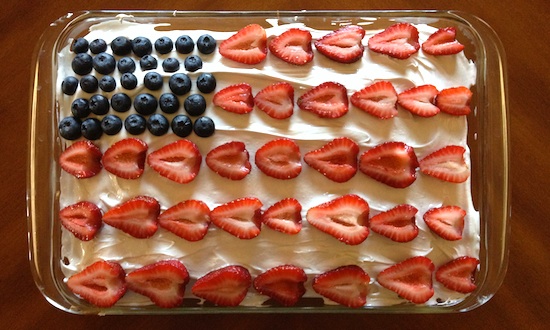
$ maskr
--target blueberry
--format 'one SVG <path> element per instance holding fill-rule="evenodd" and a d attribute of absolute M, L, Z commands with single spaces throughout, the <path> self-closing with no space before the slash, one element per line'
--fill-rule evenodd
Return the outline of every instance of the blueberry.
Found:
<path fill-rule="evenodd" d="M 126 94 L 124 93 L 116 93 L 118 94 L 114 94 L 111 98 L 111 106 L 115 111 L 120 112 L 125 112 L 129 110 L 131 108 L 132 102 L 131 98 Z"/>
<path fill-rule="evenodd" d="M 89 43 L 89 48 L 92 54 L 98 54 L 107 50 L 107 43 L 102 39 L 95 39 Z"/>
<path fill-rule="evenodd" d="M 78 87 L 79 83 L 78 79 L 76 77 L 72 76 L 67 76 L 63 81 L 61 85 L 61 88 L 64 94 L 69 95 L 73 95 L 76 91 Z"/>
<path fill-rule="evenodd" d="M 96 114 L 97 115 L 104 115 L 108 113 L 110 108 L 109 100 L 104 96 L 101 94 L 95 94 L 90 98 L 89 103 L 89 107 L 92 113 Z"/>
<path fill-rule="evenodd" d="M 172 75 L 169 80 L 169 85 L 170 89 L 174 94 L 179 95 L 183 95 L 187 93 L 191 90 L 191 80 L 188 75 L 187 75 L 183 73 L 177 73 L 173 75 Z"/>
<path fill-rule="evenodd" d="M 199 118 L 194 122 L 194 132 L 200 137 L 208 137 L 214 134 L 215 128 L 215 126 L 213 120 L 208 117 L 204 116 Z"/>
<path fill-rule="evenodd" d="M 155 72 L 150 72 L 145 75 L 143 83 L 144 83 L 144 86 L 150 90 L 158 90 L 162 88 L 163 83 L 163 79 L 161 75 L 159 73 Z"/>
<path fill-rule="evenodd" d="M 98 90 L 99 83 L 96 77 L 92 75 L 86 75 L 81 78 L 80 82 L 80 86 L 83 91 L 89 93 L 94 93 Z"/>
<path fill-rule="evenodd" d="M 114 57 L 111 55 L 107 53 L 103 52 L 104 53 L 97 54 L 93 59 L 93 68 L 99 73 L 105 75 L 111 74 L 115 69 L 116 65 L 116 61 Z"/>
<path fill-rule="evenodd" d="M 71 65 L 72 69 L 76 74 L 80 75 L 84 75 L 88 74 L 92 71 L 93 65 L 93 57 L 86 53 L 79 53 L 77 54 L 76 54 L 72 61 Z"/>
<path fill-rule="evenodd" d="M 211 35 L 205 34 L 199 37 L 197 41 L 197 47 L 199 51 L 203 54 L 209 54 L 213 52 L 215 50 L 216 46 L 216 41 Z"/>
<path fill-rule="evenodd" d="M 187 54 L 192 52 L 193 50 L 195 45 L 193 40 L 192 39 L 192 38 L 187 35 L 182 35 L 176 39 L 176 51 L 182 54 Z"/>
<path fill-rule="evenodd" d="M 140 66 L 142 70 L 142 71 L 153 70 L 151 69 L 156 69 L 158 64 L 157 65 L 157 60 L 154 56 L 150 55 L 144 55 L 140 60 Z"/>
<path fill-rule="evenodd" d="M 68 140 L 73 140 L 77 139 L 81 137 L 81 122 L 78 118 L 71 116 L 62 119 L 60 122 L 58 127 L 60 136 Z"/>
<path fill-rule="evenodd" d="M 132 40 L 132 49 L 135 55 L 139 56 L 137 57 L 142 57 L 151 53 L 152 51 L 152 44 L 150 40 L 148 38 L 144 37 L 137 37 Z"/>
<path fill-rule="evenodd" d="M 146 127 L 146 121 L 144 117 L 138 114 L 131 114 L 126 118 L 124 122 L 124 126 L 126 130 L 129 133 L 133 135 L 137 135 L 142 133 L 145 131 Z"/>
<path fill-rule="evenodd" d="M 159 38 L 155 41 L 154 46 L 155 50 L 161 54 L 166 54 L 172 51 L 173 47 L 173 43 L 171 39 L 168 37 L 164 36 Z"/>
<path fill-rule="evenodd" d="M 192 94 L 185 99 L 184 103 L 184 107 L 187 113 L 191 116 L 197 116 L 201 115 L 205 112 L 206 108 L 206 101 L 204 97 L 200 94 Z"/>
<path fill-rule="evenodd" d="M 134 107 L 137 112 L 142 115 L 149 115 L 153 114 L 156 110 L 158 105 L 158 102 L 156 98 L 152 95 L 148 93 L 144 93 L 137 95 L 134 100 Z"/>
<path fill-rule="evenodd" d="M 161 136 L 167 133 L 167 132 L 170 127 L 170 125 L 166 117 L 161 114 L 156 113 L 150 116 L 147 120 L 147 128 L 151 134 L 155 135 L 156 136 Z"/>
<path fill-rule="evenodd" d="M 116 80 L 111 76 L 103 76 L 99 81 L 99 87 L 102 91 L 107 92 L 112 92 L 116 87 Z"/>
<path fill-rule="evenodd" d="M 172 57 L 165 59 L 162 64 L 163 70 L 166 72 L 175 72 L 179 70 L 180 66 L 180 62 L 175 58 Z"/>
<path fill-rule="evenodd" d="M 190 135 L 193 130 L 193 125 L 191 120 L 188 116 L 181 114 L 177 115 L 172 119 L 171 126 L 173 133 L 180 137 L 186 137 Z"/>
<path fill-rule="evenodd" d="M 130 57 L 124 57 L 120 58 L 117 64 L 117 67 L 120 73 L 132 73 L 135 71 L 136 67 L 135 61 Z"/>
<path fill-rule="evenodd" d="M 210 73 L 202 73 L 197 79 L 196 84 L 198 89 L 203 93 L 210 93 L 215 90 L 216 86 L 216 80 L 214 76 Z"/>
<path fill-rule="evenodd" d="M 80 118 L 84 118 L 88 116 L 89 115 L 91 111 L 89 107 L 89 102 L 87 99 L 83 98 L 77 98 L 72 102 L 71 107 L 71 113 L 72 113 L 74 117 Z"/>
<path fill-rule="evenodd" d="M 136 76 L 132 73 L 124 73 L 121 77 L 120 79 L 121 85 L 124 88 L 130 90 L 134 90 L 132 89 L 136 88 L 138 81 Z"/>
<path fill-rule="evenodd" d="M 202 68 L 202 60 L 200 56 L 194 55 L 189 55 L 184 61 L 184 65 L 186 70 L 190 72 L 194 72 Z"/>
<path fill-rule="evenodd" d="M 159 101 L 159 105 L 161 110 L 165 113 L 175 113 L 179 108 L 180 104 L 178 99 L 176 95 L 172 93 L 165 93 L 160 96 Z"/>
<path fill-rule="evenodd" d="M 78 38 L 73 42 L 72 47 L 72 49 L 74 53 L 86 53 L 88 50 L 89 45 L 88 41 L 84 38 Z"/>
<path fill-rule="evenodd" d="M 103 133 L 101 126 L 101 122 L 98 119 L 94 118 L 89 118 L 85 120 L 84 120 L 81 125 L 81 130 L 82 136 L 89 140 L 96 140 L 100 138 Z"/>
<path fill-rule="evenodd" d="M 121 129 L 123 124 L 122 125 L 122 121 L 118 116 L 111 114 L 104 116 L 101 122 L 101 127 L 104 133 L 108 135 L 114 135 L 118 133 Z"/>
<path fill-rule="evenodd" d="M 112 40 L 111 44 L 111 48 L 114 54 L 117 55 L 122 56 L 130 54 L 130 53 L 132 49 L 132 44 L 131 40 L 126 37 L 122 36 L 119 36 Z"/>

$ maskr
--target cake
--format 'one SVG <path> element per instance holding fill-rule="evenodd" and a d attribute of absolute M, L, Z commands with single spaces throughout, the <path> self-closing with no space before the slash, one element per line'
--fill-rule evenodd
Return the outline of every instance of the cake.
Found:
<path fill-rule="evenodd" d="M 196 42 L 201 36 L 208 35 L 216 40 L 216 50 L 204 55 L 196 46 L 190 54 L 182 54 L 174 48 L 165 53 L 152 48 L 150 55 L 157 59 L 157 68 L 143 70 L 138 61 L 144 54 L 113 55 L 119 65 L 122 57 L 132 57 L 135 63 L 134 77 L 123 78 L 119 68 L 104 71 L 99 66 L 88 72 L 75 73 L 76 42 L 66 46 L 58 55 L 57 87 L 58 122 L 73 115 L 74 101 L 100 94 L 112 102 L 114 94 L 125 93 L 133 100 L 145 92 L 158 100 L 161 94 L 172 92 L 167 81 L 176 73 L 185 73 L 192 81 L 191 91 L 177 97 L 180 105 L 176 113 L 165 113 L 155 104 L 152 113 L 160 113 L 170 122 L 175 115 L 187 113 L 182 107 L 189 94 L 203 95 L 207 110 L 201 115 L 187 115 L 195 122 L 201 116 L 210 118 L 215 126 L 215 131 L 203 134 L 192 132 L 186 137 L 177 136 L 171 128 L 161 133 L 146 129 L 136 135 L 124 128 L 112 135 L 103 132 L 97 139 L 91 129 L 87 137 L 59 138 L 62 153 L 76 143 L 87 141 L 100 149 L 97 158 L 103 157 L 111 146 L 122 140 L 137 139 L 144 144 L 147 156 L 183 139 L 195 146 L 201 157 L 196 176 L 177 182 L 164 176 L 147 163 L 137 178 L 124 179 L 103 167 L 93 176 L 81 179 L 61 169 L 59 180 L 59 208 L 63 209 L 84 201 L 97 206 L 102 216 L 128 201 L 137 198 L 154 198 L 161 213 L 184 200 L 201 201 L 211 212 L 233 201 L 252 198 L 262 212 L 282 200 L 291 199 L 299 201 L 301 227 L 292 234 L 282 233 L 263 223 L 252 237 L 242 237 L 223 229 L 223 225 L 211 223 L 203 237 L 192 241 L 184 239 L 162 227 L 140 239 L 102 221 L 92 239 L 83 240 L 62 226 L 61 267 L 67 280 L 101 259 L 119 265 L 126 274 L 159 262 L 178 260 L 184 265 L 187 275 L 183 306 L 208 305 L 192 289 L 208 274 L 229 267 L 244 269 L 250 276 L 249 283 L 237 305 L 255 307 L 277 305 L 251 283 L 272 268 L 290 266 L 303 270 L 303 297 L 297 302 L 297 306 L 328 305 L 343 305 L 368 308 L 410 303 L 445 306 L 459 303 L 469 294 L 448 288 L 435 278 L 435 270 L 460 258 L 479 259 L 480 230 L 479 215 L 473 205 L 469 176 L 455 182 L 444 181 L 419 170 L 418 162 L 427 164 L 437 151 L 461 148 L 460 160 L 470 169 L 467 116 L 442 113 L 423 117 L 406 110 L 400 104 L 391 118 L 381 119 L 350 103 L 344 114 L 329 119 L 299 107 L 306 94 L 325 83 L 343 86 L 348 98 L 376 82 L 389 82 L 398 95 L 419 86 L 431 85 L 439 92 L 459 87 L 471 88 L 475 84 L 476 65 L 461 52 L 451 55 L 431 55 L 421 48 L 402 60 L 369 48 L 368 41 L 384 29 L 369 29 L 369 18 L 357 24 L 363 31 L 361 55 L 350 63 L 341 63 L 321 53 L 322 46 L 313 44 L 339 28 L 318 30 L 296 22 L 284 23 L 266 19 L 264 29 L 268 42 L 292 29 L 311 33 L 312 56 L 303 63 L 286 63 L 270 48 L 259 63 L 242 64 L 220 50 L 221 43 L 235 35 L 238 31 L 192 30 L 172 29 L 169 24 L 137 23 L 131 17 L 120 15 L 115 18 L 92 25 L 82 38 L 88 41 L 103 40 L 108 45 L 104 52 L 113 56 L 111 42 L 121 35 L 133 40 L 140 37 L 153 42 L 164 36 L 174 41 L 184 34 Z M 305 155 L 343 138 L 356 143 L 356 158 L 367 160 L 368 151 L 382 149 L 389 144 L 398 143 L 413 154 L 413 181 L 400 187 L 376 179 L 361 168 L 340 182 L 326 177 L 305 160 Z M 267 87 L 279 83 L 286 83 L 294 89 L 293 113 L 281 119 L 274 118 L 252 103 L 252 110 L 245 113 L 235 113 L 222 108 L 223 102 L 214 100 L 220 91 L 242 84 L 248 86 L 254 96 Z M 314 218 L 327 205 L 346 198 L 359 200 L 366 214 L 361 214 L 362 230 L 368 232 L 359 242 L 346 241 L 321 230 Z M 430 271 L 429 281 L 434 291 L 425 299 L 415 301 L 379 283 L 393 265 L 417 262 Z M 255 161 L 262 148 L 275 140 L 291 141 L 299 148 L 299 173 L 283 179 L 268 175 Z M 235 180 L 216 174 L 205 160 L 208 153 L 220 146 L 237 141 L 250 155 L 250 165 L 243 177 Z M 418 230 L 411 241 L 397 242 L 373 230 L 377 216 L 397 208 L 414 219 Z M 367 302 L 348 304 L 330 296 L 323 287 L 338 270 L 360 275 Z M 460 237 L 453 240 L 439 236 L 423 217 L 446 207 L 461 209 L 464 225 Z M 115 304 L 122 307 L 155 306 L 150 298 L 133 290 L 124 290 Z M 84 76 L 102 77 L 111 75 L 117 83 L 115 90 L 86 92 L 86 84 L 81 81 Z M 215 91 L 201 92 L 197 86 L 198 77 L 204 73 L 213 74 L 216 84 Z M 419 46 L 439 29 L 424 24 L 408 24 L 418 30 Z M 145 75 L 151 72 L 160 74 L 164 83 L 154 91 L 144 83 Z M 115 114 L 123 119 L 138 112 L 135 106 L 124 112 L 115 111 L 111 102 L 108 114 Z M 73 93 L 63 89 L 68 77 L 76 77 L 80 82 Z M 191 55 L 198 56 L 202 64 L 188 64 L 185 59 Z M 102 119 L 105 115 L 88 114 L 84 117 Z M 98 57 L 87 46 L 83 53 Z"/>

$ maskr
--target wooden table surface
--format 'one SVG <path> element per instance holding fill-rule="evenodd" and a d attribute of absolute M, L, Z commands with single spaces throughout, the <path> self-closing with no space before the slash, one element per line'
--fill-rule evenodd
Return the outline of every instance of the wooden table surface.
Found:
<path fill-rule="evenodd" d="M 27 1 L 3 0 L 0 11 L 0 125 L 1 156 L 0 241 L 0 328 L 11 329 L 97 328 L 101 326 L 149 328 L 221 328 L 225 329 L 278 328 L 282 327 L 302 329 L 319 328 L 428 328 L 437 327 L 478 329 L 499 326 L 512 329 L 541 328 L 550 322 L 549 250 L 547 241 L 550 237 L 549 215 L 550 195 L 550 108 L 549 31 L 547 21 L 550 4 L 547 0 L 481 1 L 475 0 L 446 2 L 442 1 L 380 1 L 338 0 L 320 1 L 280 0 L 275 3 L 255 1 L 172 1 L 105 1 L 101 0 L 81 1 L 58 0 L 54 1 Z M 28 258 L 26 211 L 26 183 L 28 118 L 32 65 L 31 54 L 42 31 L 57 18 L 67 13 L 87 9 L 122 9 L 210 10 L 280 10 L 323 9 L 355 10 L 362 9 L 456 9 L 474 14 L 492 26 L 503 42 L 507 57 L 509 110 L 511 145 L 512 230 L 509 242 L 510 254 L 507 275 L 498 293 L 486 304 L 468 313 L 445 315 L 387 315 L 341 314 L 321 315 L 312 314 L 280 315 L 276 314 L 145 316 L 125 316 L 107 317 L 71 315 L 55 308 L 41 295 L 32 278 Z"/>

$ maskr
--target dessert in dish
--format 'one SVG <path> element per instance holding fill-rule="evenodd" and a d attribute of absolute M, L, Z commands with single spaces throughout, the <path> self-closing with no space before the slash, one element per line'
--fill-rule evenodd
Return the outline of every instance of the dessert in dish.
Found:
<path fill-rule="evenodd" d="M 125 292 L 109 303 L 93 303 L 99 306 L 151 306 L 156 299 L 136 287 L 140 275 L 156 265 L 186 287 L 173 307 L 212 303 L 224 306 L 242 306 L 332 304 L 364 308 L 409 303 L 444 305 L 458 303 L 476 287 L 457 290 L 447 279 L 458 272 L 469 283 L 479 254 L 479 216 L 472 203 L 467 125 L 469 89 L 475 82 L 476 66 L 449 37 L 455 30 L 399 23 L 382 30 L 369 30 L 368 21 L 324 31 L 297 23 L 247 26 L 238 31 L 173 30 L 166 24 L 133 23 L 130 16 L 93 24 L 88 33 L 58 53 L 59 121 L 62 148 L 59 203 L 62 226 L 61 263 L 69 286 L 91 272 L 87 267 L 116 269 L 114 277 L 120 278 L 118 264 L 131 280 L 122 283 Z M 80 216 L 82 208 L 96 217 L 99 209 L 103 223 L 94 222 L 89 234 L 77 238 L 71 231 L 71 220 Z M 412 273 L 422 280 L 422 296 L 410 296 L 410 287 L 395 284 Z M 280 297 L 276 281 L 292 282 L 298 297 Z M 356 288 L 352 301 L 336 289 L 344 284 Z M 184 222 L 189 228 L 180 232 L 170 226 L 184 217 L 194 218 Z M 407 38 L 406 53 L 394 51 L 394 43 Z M 213 286 L 219 277 L 228 279 L 230 289 Z M 78 166 L 84 149 L 89 157 L 91 166 Z M 451 55 L 440 55 L 439 44 L 450 45 Z M 219 294 L 228 291 L 236 293 L 229 300 Z M 197 44 L 185 50 L 186 40 Z M 442 34 L 443 44 L 432 41 Z M 253 45 L 243 52 L 242 43 Z"/>

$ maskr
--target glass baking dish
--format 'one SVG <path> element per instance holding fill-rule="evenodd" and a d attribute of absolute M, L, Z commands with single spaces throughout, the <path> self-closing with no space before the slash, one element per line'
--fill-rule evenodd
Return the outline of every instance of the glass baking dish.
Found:
<path fill-rule="evenodd" d="M 68 14 L 51 23 L 42 36 L 35 51 L 30 110 L 27 198 L 29 253 L 31 268 L 36 284 L 47 300 L 59 309 L 76 314 L 157 314 L 202 313 L 248 313 L 253 312 L 276 313 L 315 312 L 350 313 L 441 313 L 469 311 L 487 302 L 496 292 L 503 280 L 507 266 L 510 207 L 509 203 L 508 164 L 509 140 L 507 110 L 506 70 L 503 50 L 499 40 L 492 29 L 480 19 L 467 13 L 452 11 L 327 11 L 225 12 L 149 11 L 122 12 L 138 22 L 166 23 L 208 30 L 214 26 L 221 30 L 234 31 L 247 24 L 255 22 L 262 24 L 269 20 L 282 23 L 297 22 L 333 30 L 336 23 L 366 21 L 383 28 L 395 22 L 423 23 L 437 28 L 451 26 L 456 27 L 459 40 L 466 46 L 465 53 L 476 65 L 476 82 L 473 88 L 472 114 L 467 117 L 472 174 L 471 181 L 473 203 L 480 216 L 479 269 L 476 274 L 477 289 L 458 303 L 430 306 L 407 304 L 398 304 L 391 306 L 368 306 L 358 309 L 320 303 L 316 300 L 310 304 L 307 300 L 295 307 L 276 307 L 272 306 L 223 308 L 212 306 L 188 305 L 172 309 L 162 309 L 151 306 L 116 306 L 106 309 L 97 308 L 76 297 L 65 285 L 62 269 L 61 228 L 57 214 L 60 208 L 60 168 L 56 160 L 62 149 L 62 141 L 57 130 L 58 118 L 56 87 L 59 81 L 57 75 L 58 53 L 75 38 L 86 33 L 91 25 L 114 18 L 120 12 L 108 11 L 89 11 Z"/>

